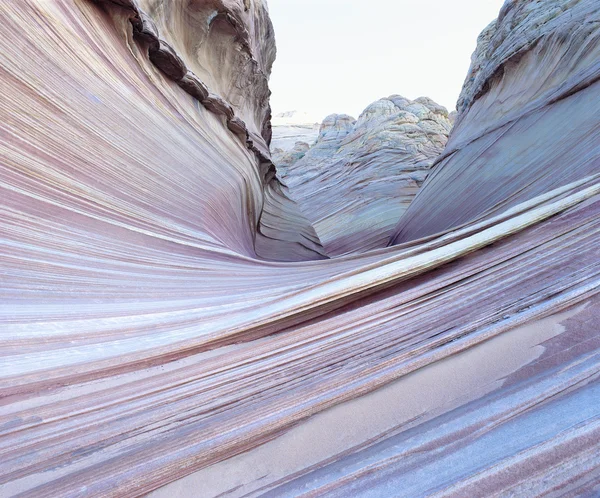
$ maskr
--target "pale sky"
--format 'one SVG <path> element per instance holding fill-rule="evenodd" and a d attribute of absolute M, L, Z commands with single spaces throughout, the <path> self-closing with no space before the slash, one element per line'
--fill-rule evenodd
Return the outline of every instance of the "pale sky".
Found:
<path fill-rule="evenodd" d="M 320 120 L 330 113 L 347 113 L 356 117 L 371 102 L 392 94 L 399 94 L 412 99 L 426 95 L 450 110 L 454 108 L 470 63 L 470 57 L 475 48 L 478 35 L 498 14 L 504 0 L 267 0 L 274 27 L 278 51 L 270 82 L 272 93 L 271 102 L 274 114 L 292 110 L 307 112 Z"/>

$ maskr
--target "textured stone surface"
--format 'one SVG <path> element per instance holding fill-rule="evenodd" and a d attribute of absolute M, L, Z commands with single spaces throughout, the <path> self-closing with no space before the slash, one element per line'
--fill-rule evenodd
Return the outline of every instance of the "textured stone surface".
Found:
<path fill-rule="evenodd" d="M 269 149 L 271 133 L 268 78 L 275 54 L 273 31 L 265 3 L 260 0 L 220 0 L 193 3 L 150 0 L 131 1 L 125 4 L 106 0 L 103 5 L 119 4 L 130 9 L 118 13 L 109 8 L 109 14 L 127 18 L 132 26 L 134 38 L 142 43 L 142 50 L 147 47 L 150 61 L 165 75 L 172 80 L 213 114 L 223 117 L 229 130 L 236 135 L 258 159 L 257 172 L 263 187 L 257 191 L 253 189 L 248 194 L 260 203 L 260 211 L 250 210 L 257 218 L 257 226 L 253 227 L 254 252 L 262 257 L 287 261 L 322 258 L 324 253 L 314 229 L 289 196 L 286 189 L 275 176 Z M 281 219 L 284 211 L 287 222 L 273 224 L 273 220 Z"/>
<path fill-rule="evenodd" d="M 598 154 L 598 3 L 594 0 L 508 2 L 485 50 L 481 48 L 449 143 L 398 227 L 398 245 L 329 260 L 308 218 L 310 204 L 299 206 L 268 160 L 269 114 L 265 82 L 274 48 L 264 3 L 256 1 L 93 2 L 88 0 L 6 1 L 0 7 L 0 81 L 3 93 L 0 132 L 0 495 L 136 497 L 155 491 L 163 496 L 275 495 L 390 496 L 597 495 L 600 482 L 600 336 L 600 192 Z M 169 44 L 188 69 L 180 81 L 161 71 L 148 56 L 156 35 Z M 336 116 L 323 128 L 322 144 L 345 143 L 361 121 Z M 203 106 L 205 88 L 233 110 L 233 117 Z M 330 188 L 332 202 L 344 193 Z M 359 240 L 347 222 L 349 240 Z M 371 151 L 384 160 L 389 151 Z"/>
<path fill-rule="evenodd" d="M 281 177 L 302 210 L 314 227 L 328 256 L 337 256 L 386 246 L 398 222 L 425 179 L 434 160 L 443 150 L 452 125 L 446 109 L 426 97 L 411 101 L 395 94 L 375 102 L 368 106 L 357 120 L 347 115 L 331 115 L 323 121 L 315 144 L 306 152 L 306 145 L 299 145 L 286 153 L 275 154 L 274 159 Z"/>
<path fill-rule="evenodd" d="M 506 1 L 498 20 L 486 28 L 482 34 L 458 104 L 459 115 L 445 152 L 437 161 L 432 174 L 400 223 L 394 241 L 405 241 L 447 230 L 458 225 L 491 216 L 552 189 L 597 172 L 600 162 L 600 127 L 598 117 L 600 110 L 600 32 L 598 28 L 600 7 L 599 2 L 554 0 L 540 2 Z"/>
<path fill-rule="evenodd" d="M 150 15 L 162 36 L 185 62 L 188 68 L 204 82 L 211 91 L 233 106 L 238 112 L 240 117 L 257 136 L 261 136 L 264 123 L 270 118 L 268 78 L 275 56 L 274 34 L 265 3 L 261 0 L 217 0 L 186 2 L 181 1 L 137 0 L 140 9 Z"/>
<path fill-rule="evenodd" d="M 285 176 L 289 167 L 304 157 L 314 143 L 310 144 L 302 141 L 295 141 L 293 147 L 286 150 L 279 148 L 272 149 L 272 159 L 280 176 Z M 277 134 L 277 126 L 274 129 Z"/>

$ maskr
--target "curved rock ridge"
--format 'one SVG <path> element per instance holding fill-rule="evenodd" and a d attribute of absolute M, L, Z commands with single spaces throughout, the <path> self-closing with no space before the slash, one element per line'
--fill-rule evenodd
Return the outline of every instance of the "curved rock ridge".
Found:
<path fill-rule="evenodd" d="M 325 259 L 328 257 L 323 248 L 320 240 L 311 223 L 302 212 L 298 204 L 292 197 L 287 186 L 278 179 L 272 170 L 272 176 L 264 190 L 264 207 L 260 222 L 259 230 L 256 235 L 255 245 L 256 253 L 265 259 L 277 261 L 297 261 Z"/>
<path fill-rule="evenodd" d="M 258 100 L 224 105 L 230 61 L 253 57 L 264 71 L 271 49 L 258 28 L 266 12 L 259 2 L 198 0 L 144 5 L 126 0 L 100 3 L 87 0 L 25 0 L 0 4 L 0 78 L 3 94 L 0 115 L 0 495 L 42 497 L 234 496 L 549 496 L 596 496 L 600 489 L 600 166 L 598 162 L 597 1 L 517 1 L 504 8 L 496 28 L 503 42 L 480 51 L 479 68 L 497 64 L 500 52 L 492 47 L 523 46 L 511 37 L 538 41 L 505 61 L 480 90 L 470 90 L 445 150 L 401 221 L 397 245 L 331 259 L 310 222 L 312 204 L 300 202 L 254 143 L 268 144 L 267 110 L 257 81 L 228 94 Z M 393 155 L 393 147 L 369 149 L 369 132 L 398 141 L 403 162 L 416 156 L 400 133 L 385 135 L 399 105 L 412 107 L 392 129 L 437 138 L 437 119 L 413 119 L 442 112 L 429 101 L 412 102 L 393 96 L 353 121 L 335 116 L 323 130 L 322 145 L 359 151 L 365 169 Z M 200 52 L 221 99 L 199 99 L 197 81 L 185 82 L 192 45 Z M 190 15 L 192 27 L 213 6 L 230 10 L 209 31 L 224 68 L 210 47 L 198 48 L 205 35 L 179 27 Z M 328 227 L 332 244 L 360 247 L 359 217 L 343 226 L 348 238 Z M 248 116 L 247 129 L 266 134 L 256 141 L 235 131 Z M 557 16 L 544 22 L 539 9 L 562 6 Z M 165 33 L 157 46 L 150 20 Z M 345 195 L 340 189 L 328 188 L 332 203 Z M 366 247 L 381 229 L 368 226 Z M 337 185 L 352 185 L 351 180 L 340 177 Z"/>
<path fill-rule="evenodd" d="M 315 144 L 306 151 L 306 145 L 300 143 L 287 153 L 278 153 L 274 157 L 280 176 L 317 233 L 327 255 L 332 256 L 361 252 L 386 245 L 400 219 L 425 179 L 433 162 L 443 151 L 452 125 L 447 110 L 430 99 L 423 97 L 412 101 L 397 94 L 370 104 L 356 120 L 350 116 L 334 114 L 325 118 Z"/>
<path fill-rule="evenodd" d="M 160 33 L 185 63 L 189 71 L 198 77 L 213 93 L 235 109 L 238 116 L 247 125 L 251 138 L 261 137 L 268 145 L 270 141 L 270 116 L 268 79 L 275 56 L 274 32 L 265 2 L 261 0 L 228 0 L 192 1 L 136 0 L 143 11 L 147 12 Z"/>
<path fill-rule="evenodd" d="M 175 81 L 188 93 L 197 99 L 211 112 L 224 116 L 231 131 L 245 135 L 249 146 L 262 160 L 269 160 L 268 145 L 270 138 L 270 119 L 268 77 L 275 55 L 274 35 L 266 6 L 261 0 L 242 1 L 186 2 L 181 1 L 167 2 L 160 0 L 96 0 L 108 8 L 110 14 L 124 16 L 130 20 L 135 39 L 143 44 L 149 58 L 164 75 Z"/>
<path fill-rule="evenodd" d="M 262 0 L 239 0 L 196 2 L 149 0 L 97 0 L 108 9 L 109 15 L 118 17 L 121 26 L 127 18 L 132 26 L 133 36 L 141 46 L 142 52 L 147 51 L 149 59 L 158 69 L 211 112 L 224 118 L 227 128 L 243 140 L 259 161 L 258 170 L 265 187 L 257 192 L 250 190 L 249 194 L 262 196 L 262 189 L 270 193 L 263 199 L 257 201 L 263 203 L 253 222 L 256 254 L 267 259 L 293 260 L 298 259 L 321 259 L 323 251 L 313 228 L 286 193 L 284 186 L 274 185 L 267 187 L 269 183 L 279 183 L 270 156 L 269 146 L 271 133 L 268 79 L 275 55 L 274 36 L 266 5 Z M 270 220 L 281 217 L 280 213 L 271 213 L 269 209 L 278 209 L 286 205 L 284 212 L 290 217 L 278 228 L 263 223 L 263 219 Z"/>
<path fill-rule="evenodd" d="M 497 21 L 489 25 L 483 32 L 458 104 L 459 115 L 444 154 L 437 160 L 432 173 L 401 221 L 392 244 L 430 235 L 495 214 L 550 190 L 597 172 L 600 161 L 600 127 L 598 119 L 600 108 L 600 6 L 599 2 L 555 0 L 541 2 L 507 1 Z"/>

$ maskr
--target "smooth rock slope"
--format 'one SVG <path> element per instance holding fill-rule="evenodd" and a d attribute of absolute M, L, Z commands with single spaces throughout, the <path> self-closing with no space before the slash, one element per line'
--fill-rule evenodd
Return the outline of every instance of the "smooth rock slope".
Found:
<path fill-rule="evenodd" d="M 444 154 L 436 161 L 432 174 L 398 226 L 393 242 L 412 240 L 494 215 L 553 189 L 597 172 L 600 165 L 600 94 L 600 34 L 598 27 L 600 4 L 593 2 L 546 1 L 542 2 L 506 1 L 497 21 L 486 28 L 480 37 L 471 68 L 458 102 L 459 115 Z"/>
<path fill-rule="evenodd" d="M 357 191 L 392 193 L 363 175 L 364 188 L 342 174 L 309 180 L 325 191 L 296 197 L 276 174 L 268 146 L 271 139 L 267 79 L 275 51 L 273 32 L 263 0 L 44 0 L 22 0 L 0 4 L 0 81 L 4 94 L 0 110 L 0 495 L 44 497 L 231 496 L 595 496 L 600 491 L 600 186 L 598 97 L 600 6 L 596 0 L 518 0 L 506 2 L 496 23 L 482 36 L 458 106 L 459 114 L 447 146 L 394 230 L 370 223 L 363 237 L 361 216 L 391 220 L 376 201 L 347 206 Z M 409 103 L 392 96 L 358 119 L 332 117 L 313 151 L 351 149 L 364 167 L 376 171 L 380 163 L 425 164 L 444 138 L 436 120 L 401 115 L 398 102 L 441 117 L 430 102 Z M 384 108 L 397 128 L 414 134 L 421 149 L 398 142 L 370 149 L 369 133 L 386 136 Z M 325 192 L 342 213 L 339 225 L 327 222 Z M 387 235 L 393 246 L 332 258 L 328 254 L 363 251 Z M 407 184 L 396 189 L 400 208 L 417 189 Z"/>

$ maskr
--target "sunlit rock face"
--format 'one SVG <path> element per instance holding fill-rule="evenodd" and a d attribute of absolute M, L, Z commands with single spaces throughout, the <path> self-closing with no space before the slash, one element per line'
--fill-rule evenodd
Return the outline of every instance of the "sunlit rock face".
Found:
<path fill-rule="evenodd" d="M 327 254 L 332 257 L 386 246 L 400 219 L 425 179 L 433 162 L 442 152 L 452 125 L 446 109 L 426 97 L 412 101 L 397 95 L 374 102 L 366 108 L 357 120 L 347 115 L 331 115 L 323 121 L 316 144 L 307 150 L 305 145 L 299 144 L 286 154 L 275 154 L 274 160 L 283 181 L 289 188 L 291 194 L 315 229 Z"/>
<path fill-rule="evenodd" d="M 275 49 L 265 4 L 255 0 L 146 2 L 142 1 L 26 0 L 1 3 L 0 210 L 0 496 L 67 497 L 208 496 L 507 496 L 598 495 L 600 483 L 600 336 L 600 211 L 598 95 L 600 6 L 596 0 L 507 2 L 496 24 L 484 34 L 459 104 L 457 122 L 446 148 L 398 225 L 394 246 L 331 259 L 313 225 L 310 197 L 295 199 L 269 159 L 270 124 L 265 81 Z M 321 146 L 343 152 L 356 130 L 383 134 L 401 98 L 392 97 L 358 119 L 334 115 L 322 130 Z M 375 142 L 357 134 L 357 157 L 388 161 L 392 147 L 368 149 Z M 391 127 L 437 136 L 436 125 L 418 122 L 404 121 Z M 329 197 L 351 216 L 340 199 L 352 180 L 340 179 Z M 355 249 L 358 218 L 343 224 Z M 406 104 L 438 116 L 430 101 Z M 403 163 L 419 155 L 419 146 L 410 154 L 398 143 Z M 314 212 L 326 205 L 315 197 Z"/>
<path fill-rule="evenodd" d="M 138 10 L 144 12 L 157 30 L 160 38 L 166 41 L 183 61 L 191 72 L 204 83 L 211 93 L 222 98 L 225 103 L 234 107 L 239 118 L 247 124 L 251 137 L 270 142 L 270 116 L 268 79 L 275 56 L 274 31 L 267 12 L 266 3 L 262 0 L 195 0 L 189 1 L 137 0 Z"/>
<path fill-rule="evenodd" d="M 214 143 L 214 148 L 234 146 L 247 156 L 252 166 L 241 171 L 234 160 L 221 169 L 221 174 L 230 178 L 199 204 L 219 207 L 218 211 L 232 211 L 224 208 L 232 199 L 240 199 L 236 208 L 243 210 L 235 218 L 247 227 L 234 230 L 239 234 L 251 230 L 244 247 L 245 254 L 284 261 L 321 259 L 323 251 L 313 228 L 287 194 L 286 188 L 277 180 L 269 149 L 271 133 L 268 79 L 275 56 L 274 33 L 265 2 L 258 0 L 175 1 L 143 0 L 137 1 L 121 0 L 117 2 L 100 2 L 103 6 L 115 4 L 122 8 L 118 11 L 111 7 L 107 12 L 133 40 L 128 41 L 129 46 L 136 42 L 132 50 L 147 55 L 150 63 L 165 77 L 174 82 L 192 98 L 194 107 L 203 107 L 227 127 L 225 133 L 208 129 L 202 132 L 204 139 Z M 223 186 L 242 181 L 236 187 L 242 194 L 232 196 L 223 191 Z M 273 225 L 273 220 L 280 219 L 285 211 L 286 222 Z M 236 179 L 240 175 L 253 174 L 253 183 L 244 178 Z M 217 216 L 223 223 L 230 213 L 223 213 Z M 217 152 L 223 158 L 227 158 L 227 153 Z M 209 196 L 217 196 L 218 200 L 209 200 Z"/>

